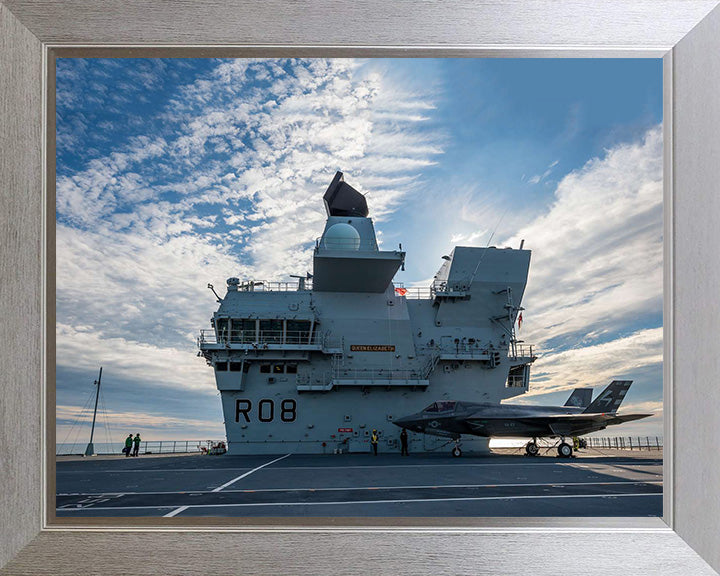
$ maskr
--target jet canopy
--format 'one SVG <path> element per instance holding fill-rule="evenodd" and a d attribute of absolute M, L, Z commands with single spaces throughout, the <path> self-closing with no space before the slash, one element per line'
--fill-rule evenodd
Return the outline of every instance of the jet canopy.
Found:
<path fill-rule="evenodd" d="M 451 401 L 442 401 L 440 402 L 434 402 L 423 410 L 423 412 L 434 413 L 450 412 L 454 410 L 457 402 Z"/>

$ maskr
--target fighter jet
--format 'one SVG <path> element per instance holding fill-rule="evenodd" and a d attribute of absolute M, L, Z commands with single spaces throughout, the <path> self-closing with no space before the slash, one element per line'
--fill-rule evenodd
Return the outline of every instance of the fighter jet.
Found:
<path fill-rule="evenodd" d="M 572 457 L 573 447 L 564 439 L 605 429 L 608 425 L 615 425 L 647 417 L 653 414 L 616 414 L 632 382 L 628 380 L 617 380 L 610 383 L 591 404 L 592 389 L 576 389 L 563 407 L 548 406 L 506 405 L 457 401 L 435 401 L 421 412 L 394 420 L 394 424 L 411 431 L 455 439 L 455 445 L 452 451 L 453 456 L 458 457 L 462 454 L 459 441 L 463 434 L 487 437 L 532 437 L 525 447 L 527 455 L 534 456 L 538 454 L 537 437 L 561 438 L 557 449 L 559 457 Z"/>

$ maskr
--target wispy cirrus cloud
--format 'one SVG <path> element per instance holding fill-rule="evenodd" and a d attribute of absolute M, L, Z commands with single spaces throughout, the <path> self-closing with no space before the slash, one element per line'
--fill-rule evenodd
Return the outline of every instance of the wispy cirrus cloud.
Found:
<path fill-rule="evenodd" d="M 442 151 L 442 135 L 420 129 L 432 105 L 426 94 L 410 93 L 363 61 L 314 59 L 310 60 L 222 60 L 196 80 L 179 88 L 160 113 L 164 122 L 156 133 L 136 132 L 121 146 L 102 157 L 90 159 L 81 169 L 62 173 L 57 182 L 58 364 L 76 365 L 82 348 L 86 351 L 81 361 L 88 369 L 103 361 L 133 379 L 158 383 L 173 363 L 184 368 L 168 376 L 170 384 L 181 386 L 183 378 L 194 386 L 210 384 L 212 372 L 186 348 L 192 347 L 197 329 L 206 326 L 214 304 L 206 285 L 210 281 L 220 288 L 230 275 L 261 279 L 277 279 L 312 268 L 310 247 L 322 228 L 325 216 L 320 196 L 337 168 L 349 172 L 360 190 L 373 189 L 373 216 L 382 218 L 407 194 L 419 168 L 431 165 Z M 154 69 L 134 74 L 146 86 L 154 86 Z M 137 362 L 122 359 L 137 347 Z"/>
<path fill-rule="evenodd" d="M 533 252 L 530 274 L 523 305 L 527 308 L 520 334 L 523 339 L 537 344 L 541 356 L 534 364 L 530 396 L 586 385 L 598 386 L 620 377 L 633 379 L 633 375 L 652 366 L 657 384 L 662 383 L 662 132 L 659 126 L 651 129 L 636 141 L 620 144 L 560 179 L 548 210 L 524 226 L 505 243 L 516 246 L 522 238 Z"/>

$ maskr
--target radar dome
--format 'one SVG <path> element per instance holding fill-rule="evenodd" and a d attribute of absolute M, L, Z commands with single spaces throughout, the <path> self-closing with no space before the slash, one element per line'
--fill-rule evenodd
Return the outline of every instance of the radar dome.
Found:
<path fill-rule="evenodd" d="M 360 235 L 356 229 L 351 225 L 346 223 L 336 223 L 327 229 L 324 235 L 323 241 L 325 249 L 338 250 L 359 250 L 360 244 Z"/>

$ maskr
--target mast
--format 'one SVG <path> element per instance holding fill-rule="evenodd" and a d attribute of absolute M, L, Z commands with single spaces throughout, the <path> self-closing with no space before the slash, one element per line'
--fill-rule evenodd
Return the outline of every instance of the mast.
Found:
<path fill-rule="evenodd" d="M 96 395 L 90 439 L 85 452 L 85 456 L 90 456 L 95 455 L 93 443 L 93 438 L 96 419 L 97 410 L 102 373 L 102 367 L 100 367 L 99 376 L 97 380 L 93 383 L 97 385 Z"/>

